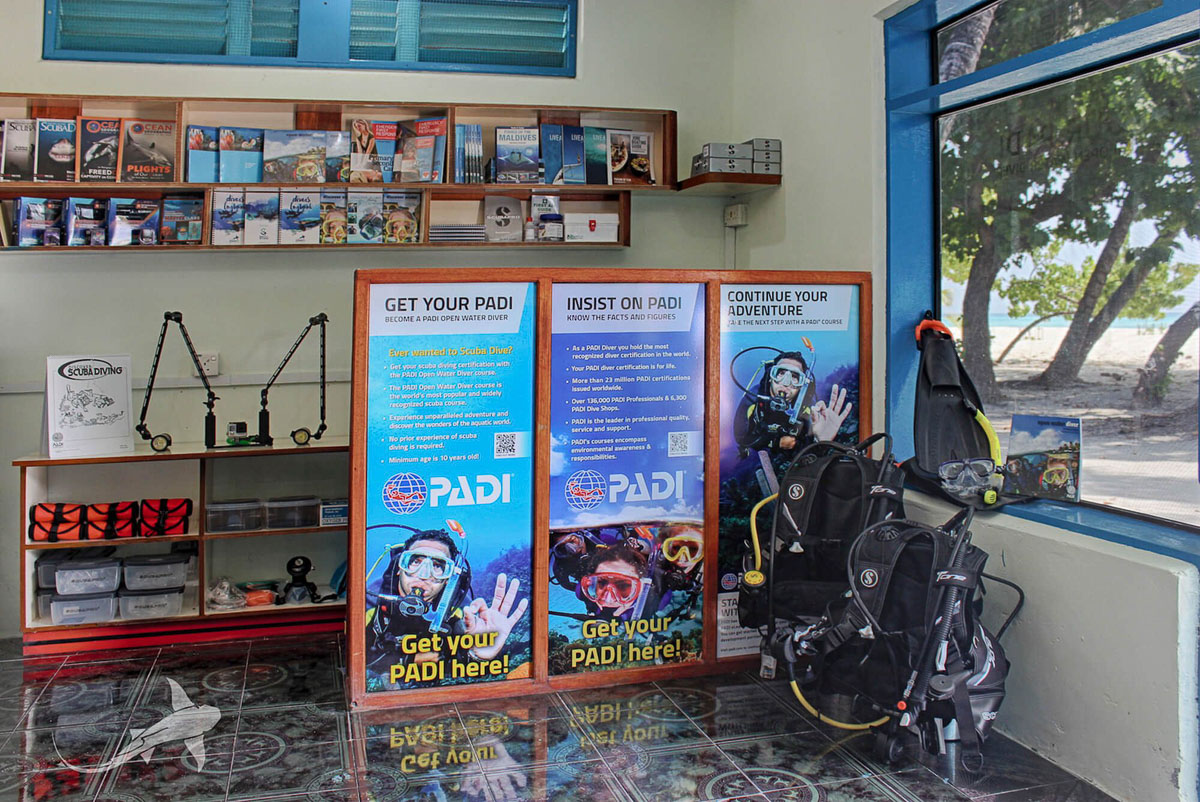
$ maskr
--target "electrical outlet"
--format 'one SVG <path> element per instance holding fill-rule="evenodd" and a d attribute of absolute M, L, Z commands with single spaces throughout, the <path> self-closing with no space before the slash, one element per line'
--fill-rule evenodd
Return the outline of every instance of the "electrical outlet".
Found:
<path fill-rule="evenodd" d="M 210 378 L 219 375 L 219 354 L 216 352 L 208 353 L 198 352 L 197 356 L 200 364 L 203 368 L 206 376 Z M 199 375 L 193 364 L 192 375 L 198 379 Z"/>
<path fill-rule="evenodd" d="M 748 225 L 748 206 L 744 203 L 730 204 L 724 208 L 724 227 L 740 227 Z"/>

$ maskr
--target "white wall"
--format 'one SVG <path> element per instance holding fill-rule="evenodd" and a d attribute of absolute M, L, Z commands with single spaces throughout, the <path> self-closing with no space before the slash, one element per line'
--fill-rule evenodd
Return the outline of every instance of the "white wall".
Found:
<path fill-rule="evenodd" d="M 220 352 L 222 374 L 269 375 L 310 316 L 321 309 L 329 313 L 329 370 L 335 375 L 349 376 L 353 270 L 371 267 L 421 267 L 442 270 L 463 266 L 519 266 L 720 268 L 724 244 L 719 200 L 644 192 L 632 200 L 632 248 L 588 251 L 435 249 L 340 252 L 333 250 L 295 252 L 0 254 L 0 467 L 0 546 L 5 556 L 0 573 L 0 636 L 17 634 L 19 475 L 11 460 L 39 452 L 42 393 L 10 391 L 42 387 L 46 355 L 85 352 L 132 353 L 135 379 L 146 376 L 164 311 L 179 309 L 198 348 Z M 703 142 L 728 136 L 732 79 L 731 0 L 592 0 L 582 3 L 576 79 L 421 73 L 49 62 L 41 60 L 43 0 L 0 0 L 4 45 L 0 50 L 0 92 L 165 96 L 256 97 L 570 105 L 673 109 L 678 112 L 679 152 L 688 158 Z M 202 392 L 170 389 L 156 390 L 148 421 L 153 431 L 169 431 L 177 442 L 202 440 Z M 279 385 L 270 395 L 274 433 L 316 423 L 316 388 Z M 254 386 L 218 389 L 218 420 L 252 419 L 258 406 Z M 190 376 L 182 344 L 173 330 L 164 349 L 159 382 Z M 348 433 L 348 385 L 330 388 L 329 434 Z M 283 377 L 316 371 L 316 341 L 310 336 Z"/>

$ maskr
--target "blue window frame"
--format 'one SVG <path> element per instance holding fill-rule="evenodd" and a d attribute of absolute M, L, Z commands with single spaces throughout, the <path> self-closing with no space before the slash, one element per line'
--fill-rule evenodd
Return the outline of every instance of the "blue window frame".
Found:
<path fill-rule="evenodd" d="M 70 60 L 476 72 L 574 77 L 578 0 L 45 0 L 44 58 Z"/>
<path fill-rule="evenodd" d="M 895 437 L 895 453 L 902 458 L 914 453 L 912 426 L 919 355 L 913 341 L 915 325 L 925 310 L 939 311 L 939 270 L 936 115 L 1177 45 L 1200 40 L 1200 14 L 1196 0 L 1163 0 L 1151 9 L 1108 26 L 939 84 L 936 67 L 936 29 L 990 3 L 984 0 L 920 0 L 884 22 L 888 205 L 887 264 L 887 428 Z M 1188 529 L 1093 507 L 1040 501 L 1004 508 L 1008 514 L 1180 559 L 1200 566 L 1200 538 Z"/>

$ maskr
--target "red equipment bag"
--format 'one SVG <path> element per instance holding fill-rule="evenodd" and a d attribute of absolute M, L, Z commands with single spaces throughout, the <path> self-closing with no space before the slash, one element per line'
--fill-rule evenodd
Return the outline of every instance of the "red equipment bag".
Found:
<path fill-rule="evenodd" d="M 120 521 L 130 520 L 138 516 L 138 501 L 119 502 L 98 503 L 88 505 L 86 511 L 86 517 L 89 522 Z"/>
<path fill-rule="evenodd" d="M 83 521 L 85 505 L 73 503 L 56 503 L 47 502 L 36 504 L 30 507 L 29 514 L 30 523 L 79 523 Z"/>
<path fill-rule="evenodd" d="M 188 534 L 188 517 L 180 515 L 152 521 L 144 519 L 140 522 L 140 537 L 152 537 Z"/>
<path fill-rule="evenodd" d="M 84 524 L 79 521 L 33 521 L 29 527 L 29 541 L 42 542 L 75 541 L 81 540 Z"/>
<path fill-rule="evenodd" d="M 180 517 L 186 518 L 192 514 L 193 505 L 190 498 L 164 498 L 160 499 L 141 499 L 141 518 L 152 526 L 157 528 L 160 521 Z"/>
<path fill-rule="evenodd" d="M 100 539 L 112 539 L 133 537 L 136 532 L 134 518 L 124 519 L 106 519 L 98 521 L 88 520 L 87 525 L 87 539 L 91 540 Z"/>

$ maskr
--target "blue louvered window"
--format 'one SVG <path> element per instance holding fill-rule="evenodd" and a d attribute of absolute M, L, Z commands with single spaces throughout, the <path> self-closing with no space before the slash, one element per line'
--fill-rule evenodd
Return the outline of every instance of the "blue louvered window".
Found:
<path fill-rule="evenodd" d="M 164 62 L 512 73 L 574 77 L 577 0 L 46 0 L 45 58 L 104 61 Z"/>

